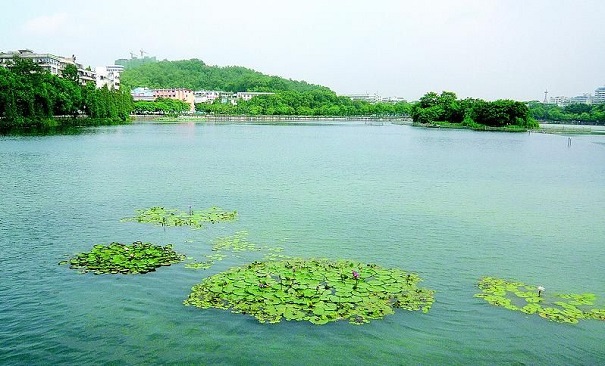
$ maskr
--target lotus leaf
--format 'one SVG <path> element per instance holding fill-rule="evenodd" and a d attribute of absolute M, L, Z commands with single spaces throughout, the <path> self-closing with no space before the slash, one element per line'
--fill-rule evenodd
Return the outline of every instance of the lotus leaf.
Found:
<path fill-rule="evenodd" d="M 204 309 L 213 307 L 223 309 L 230 308 L 233 312 L 250 314 L 262 323 L 275 323 L 283 319 L 301 321 L 305 320 L 315 324 L 323 324 L 339 320 L 347 320 L 354 324 L 362 324 L 393 313 L 393 306 L 409 310 L 429 310 L 434 300 L 434 291 L 417 287 L 421 279 L 415 274 L 396 269 L 384 269 L 376 265 L 344 260 L 332 261 L 324 259 L 291 259 L 279 261 L 256 262 L 240 267 L 236 267 L 205 279 L 199 284 L 194 286 L 191 293 L 184 303 Z M 371 278 L 372 286 L 367 283 Z M 363 292 L 359 292 L 360 287 L 364 288 Z"/>
<path fill-rule="evenodd" d="M 174 209 L 167 209 L 157 206 L 146 209 L 142 209 L 136 210 L 137 215 L 135 217 L 125 218 L 120 221 L 125 222 L 132 222 L 149 223 L 160 226 L 189 226 L 195 228 L 202 228 L 205 223 L 213 223 L 236 220 L 237 215 L 237 211 L 226 211 L 218 207 L 212 207 L 206 210 L 200 210 L 198 211 L 189 209 L 188 213 Z"/>
<path fill-rule="evenodd" d="M 165 266 L 180 262 L 185 259 L 185 256 L 177 253 L 173 250 L 171 245 L 162 246 L 154 245 L 150 243 L 144 243 L 137 241 L 131 245 L 127 245 L 115 242 L 108 245 L 95 244 L 90 252 L 77 254 L 68 261 L 61 262 L 60 264 L 70 264 L 70 268 L 77 269 L 84 273 L 92 271 L 95 274 L 126 274 L 147 273 L 154 270 L 158 267 Z"/>
<path fill-rule="evenodd" d="M 547 294 L 542 287 L 527 285 L 517 281 L 510 281 L 503 279 L 490 277 L 486 277 L 479 280 L 478 287 L 483 291 L 474 297 L 482 298 L 490 304 L 529 314 L 536 314 L 551 321 L 576 324 L 580 319 L 594 319 L 605 320 L 605 309 L 587 308 L 596 302 L 596 295 L 591 293 L 577 294 Z"/>

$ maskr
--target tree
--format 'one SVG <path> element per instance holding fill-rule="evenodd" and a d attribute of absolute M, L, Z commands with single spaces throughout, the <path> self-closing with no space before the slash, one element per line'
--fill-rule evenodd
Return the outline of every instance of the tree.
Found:
<path fill-rule="evenodd" d="M 61 72 L 61 74 L 63 78 L 76 84 L 80 84 L 79 72 L 76 66 L 72 64 L 69 64 L 65 66 L 65 67 Z"/>

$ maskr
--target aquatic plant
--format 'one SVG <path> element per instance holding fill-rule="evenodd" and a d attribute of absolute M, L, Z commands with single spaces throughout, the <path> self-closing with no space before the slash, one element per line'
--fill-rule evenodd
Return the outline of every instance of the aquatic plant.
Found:
<path fill-rule="evenodd" d="M 283 251 L 283 247 L 260 246 L 249 241 L 247 231 L 239 231 L 231 235 L 217 238 L 213 240 L 212 247 L 213 254 L 208 254 L 204 255 L 206 260 L 192 262 L 185 264 L 185 267 L 191 269 L 200 269 L 204 270 L 212 267 L 216 261 L 220 261 L 231 255 L 239 258 L 241 253 L 246 252 L 259 252 L 264 251 L 268 253 L 262 258 L 265 260 L 281 260 L 290 258 L 290 257 L 279 253 Z"/>
<path fill-rule="evenodd" d="M 397 269 L 385 269 L 373 264 L 342 260 L 334 261 L 323 259 L 290 259 L 278 261 L 255 262 L 241 267 L 237 267 L 204 279 L 201 283 L 194 286 L 191 293 L 183 304 L 205 309 L 209 308 L 228 309 L 235 313 L 251 314 L 261 323 L 276 323 L 284 319 L 289 320 L 308 321 L 314 324 L 325 324 L 332 321 L 347 320 L 354 324 L 368 323 L 371 319 L 379 319 L 394 312 L 393 308 L 428 311 L 434 300 L 434 291 L 416 286 L 421 280 L 417 274 Z M 356 279 L 352 273 L 357 273 Z"/>
<path fill-rule="evenodd" d="M 115 242 L 108 245 L 104 245 L 100 244 L 94 245 L 91 251 L 77 254 L 69 260 L 58 263 L 61 264 L 69 264 L 71 269 L 77 269 L 84 273 L 89 272 L 96 274 L 129 274 L 146 273 L 152 271 L 161 266 L 168 266 L 172 264 L 180 262 L 185 259 L 185 256 L 177 253 L 173 250 L 171 245 L 161 246 L 137 241 L 131 245 L 127 245 Z"/>
<path fill-rule="evenodd" d="M 247 238 L 248 234 L 247 231 L 239 231 L 234 234 L 229 236 L 221 237 L 216 238 L 213 242 L 212 251 L 229 251 L 233 252 L 256 251 L 261 250 L 253 243 L 249 242 Z"/>
<path fill-rule="evenodd" d="M 511 310 L 518 311 L 528 314 L 536 314 L 543 318 L 557 322 L 576 323 L 581 319 L 594 319 L 605 320 L 605 309 L 594 308 L 596 296 L 590 293 L 576 294 L 547 294 L 544 287 L 528 285 L 518 281 L 513 281 L 491 277 L 483 277 L 477 285 L 482 292 L 474 296 L 482 298 L 490 304 Z"/>
<path fill-rule="evenodd" d="M 226 211 L 218 207 L 214 207 L 204 210 L 190 210 L 186 212 L 175 209 L 167 209 L 157 206 L 146 209 L 142 209 L 136 210 L 137 215 L 135 217 L 123 218 L 121 222 L 131 222 L 150 223 L 156 225 L 165 227 L 176 226 L 189 226 L 195 228 L 202 228 L 205 223 L 215 223 L 235 220 L 237 217 L 237 211 Z"/>

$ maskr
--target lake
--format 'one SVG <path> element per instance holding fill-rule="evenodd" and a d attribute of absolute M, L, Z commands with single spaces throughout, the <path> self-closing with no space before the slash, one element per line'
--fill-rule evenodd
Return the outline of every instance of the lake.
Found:
<path fill-rule="evenodd" d="M 586 320 L 570 326 L 493 306 L 476 297 L 478 280 L 485 275 L 506 278 L 546 287 L 545 293 L 595 293 L 605 304 L 605 135 L 573 135 L 571 147 L 565 135 L 477 132 L 462 130 L 424 129 L 398 125 L 367 125 L 362 122 L 318 123 L 300 125 L 214 124 L 161 124 L 147 123 L 86 129 L 75 135 L 0 137 L 0 364 L 78 364 L 338 365 L 449 364 L 605 364 L 605 321 Z M 424 280 L 421 285 L 436 290 L 435 302 L 428 314 L 397 309 L 394 314 L 362 326 L 343 321 L 317 326 L 307 322 L 258 323 L 253 317 L 222 310 L 204 310 L 182 305 L 193 285 L 218 272 L 262 258 L 262 253 L 254 252 L 231 255 L 205 271 L 187 268 L 181 263 L 144 275 L 83 275 L 57 263 L 98 243 L 146 241 L 161 245 L 172 244 L 177 251 L 197 260 L 210 253 L 214 238 L 245 232 L 250 243 L 283 248 L 283 255 L 350 259 L 417 272 Z M 134 214 L 137 209 L 153 207 L 204 209 L 213 206 L 239 211 L 238 221 L 212 224 L 199 231 L 185 227 L 169 228 L 119 221 Z"/>

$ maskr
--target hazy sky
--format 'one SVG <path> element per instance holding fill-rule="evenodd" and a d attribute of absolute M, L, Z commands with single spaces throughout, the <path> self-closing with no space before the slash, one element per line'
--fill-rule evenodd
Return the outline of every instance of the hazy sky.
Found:
<path fill-rule="evenodd" d="M 124 0 L 80 1 L 60 0 L 2 0 L 0 4 L 0 51 L 28 48 L 35 51 L 67 56 L 74 54 L 82 64 L 94 66 L 112 64 L 115 59 L 131 57 L 128 52 L 142 49 L 159 59 L 172 60 L 198 58 L 211 65 L 240 65 L 266 73 L 328 86 L 339 94 L 370 92 L 415 100 L 428 91 L 454 91 L 461 97 L 493 99 L 543 100 L 545 87 L 549 90 L 549 96 L 561 95 L 570 96 L 593 92 L 597 87 L 605 85 L 605 0 L 367 0 L 363 1 L 295 0 L 246 1 Z"/>

